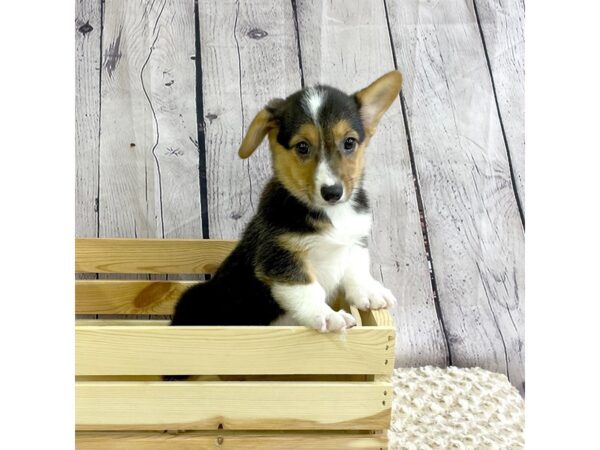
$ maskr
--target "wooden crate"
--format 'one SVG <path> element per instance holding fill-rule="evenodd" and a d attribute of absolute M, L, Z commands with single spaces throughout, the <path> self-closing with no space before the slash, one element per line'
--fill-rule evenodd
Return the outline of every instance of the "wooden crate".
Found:
<path fill-rule="evenodd" d="M 394 364 L 394 328 L 388 311 L 360 312 L 351 308 L 360 325 L 343 333 L 322 334 L 304 327 L 289 326 L 273 327 L 168 327 L 168 320 L 84 319 L 76 321 L 76 444 L 80 450 L 195 449 L 387 449 L 387 431 L 390 421 L 392 394 L 390 379 Z M 77 239 L 76 244 L 76 273 L 146 274 L 213 273 L 235 245 L 234 241 L 201 240 Z M 180 293 L 194 281 L 99 279 L 76 281 L 76 314 L 170 314 Z M 187 374 L 195 376 L 185 381 L 161 381 L 161 374 Z"/>

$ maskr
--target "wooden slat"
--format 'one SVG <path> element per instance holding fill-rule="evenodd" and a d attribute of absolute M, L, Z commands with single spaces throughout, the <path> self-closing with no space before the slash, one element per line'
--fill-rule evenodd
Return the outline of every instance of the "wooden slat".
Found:
<path fill-rule="evenodd" d="M 75 232 L 77 236 L 93 237 L 97 236 L 98 220 L 98 177 L 100 126 L 100 80 L 102 23 L 101 12 L 101 3 L 96 0 L 81 0 L 76 2 L 76 32 L 75 36 L 76 50 L 75 67 L 76 71 L 75 122 L 75 160 L 76 164 L 75 201 Z"/>
<path fill-rule="evenodd" d="M 155 432 L 76 432 L 76 450 L 231 450 L 335 450 L 346 449 L 369 450 L 382 450 L 387 449 L 387 436 L 385 432 L 373 434 L 367 434 L 356 432 L 274 432 L 270 433 L 262 432 L 208 432 L 196 431 L 174 434 Z"/>
<path fill-rule="evenodd" d="M 237 151 L 245 131 L 255 115 L 273 97 L 285 97 L 300 88 L 300 75 L 291 1 L 267 0 L 247 2 L 232 0 L 198 1 L 202 69 L 203 103 L 205 120 L 208 210 L 211 237 L 224 238 L 237 238 L 257 208 L 261 191 L 267 179 L 271 176 L 270 155 L 265 143 L 247 160 L 243 161 L 238 157 Z"/>
<path fill-rule="evenodd" d="M 399 302 L 393 313 L 397 319 L 396 361 L 403 366 L 431 364 L 438 365 L 447 363 L 447 350 L 441 325 L 436 313 L 427 259 L 425 254 L 419 213 L 400 102 L 396 101 L 382 119 L 366 153 L 366 174 L 365 181 L 373 209 L 373 227 L 369 242 L 373 275 L 394 292 Z M 330 84 L 351 93 L 363 88 L 388 71 L 395 69 L 387 26 L 384 5 L 380 0 L 353 0 L 334 2 L 323 2 L 319 0 L 297 0 L 298 23 L 303 71 L 306 85 L 321 83 Z M 401 72 L 414 70 L 411 66 L 402 65 Z"/>
<path fill-rule="evenodd" d="M 75 247 L 76 251 L 76 272 L 123 273 L 150 273 L 154 274 L 183 273 L 213 273 L 236 245 L 235 241 L 216 240 L 156 239 L 77 239 Z"/>
<path fill-rule="evenodd" d="M 525 8 L 523 0 L 475 0 L 479 22 L 484 39 L 494 83 L 496 96 L 510 155 L 518 193 L 522 208 L 525 209 L 525 107 L 524 103 L 525 89 L 525 51 L 524 30 Z"/>
<path fill-rule="evenodd" d="M 388 1 L 388 9 L 392 36 L 399 66 L 407 68 L 403 90 L 429 239 L 441 315 L 444 320 L 453 364 L 459 366 L 479 366 L 492 371 L 505 373 L 517 388 L 523 389 L 524 373 L 524 349 L 523 300 L 524 278 L 524 231 L 513 189 L 508 160 L 480 34 L 472 3 L 456 0 L 431 3 L 414 0 Z"/>
<path fill-rule="evenodd" d="M 180 374 L 192 375 L 265 374 L 367 374 L 390 373 L 392 369 L 389 363 L 393 356 L 393 345 L 388 345 L 394 334 L 393 327 L 360 327 L 351 329 L 344 333 L 322 334 L 304 327 L 196 327 L 138 326 L 111 326 L 77 325 L 76 330 L 76 375 L 157 375 Z"/>
<path fill-rule="evenodd" d="M 193 140 L 197 139 L 195 96 L 195 41 L 194 2 L 187 0 L 158 1 L 152 2 L 104 0 L 103 52 L 101 94 L 100 186 L 99 195 L 100 237 L 198 237 L 202 227 L 198 189 L 199 184 L 198 153 Z"/>
<path fill-rule="evenodd" d="M 77 314 L 171 314 L 178 299 L 184 291 L 198 282 L 194 281 L 153 281 L 131 280 L 77 280 L 75 284 L 75 305 Z"/>
<path fill-rule="evenodd" d="M 390 385 L 386 383 L 367 382 L 192 382 L 76 382 L 76 430 L 213 430 L 220 428 L 227 430 L 291 430 L 314 429 L 374 430 L 385 429 L 389 425 L 391 406 L 389 400 Z"/>

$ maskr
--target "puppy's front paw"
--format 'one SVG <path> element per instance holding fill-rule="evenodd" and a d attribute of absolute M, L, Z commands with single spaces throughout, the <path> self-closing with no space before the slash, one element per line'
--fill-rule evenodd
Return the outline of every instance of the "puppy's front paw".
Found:
<path fill-rule="evenodd" d="M 343 310 L 337 311 L 332 310 L 316 317 L 314 328 L 323 333 L 339 331 L 356 326 L 356 321 L 353 316 Z"/>
<path fill-rule="evenodd" d="M 375 310 L 394 307 L 398 302 L 390 290 L 386 288 L 380 283 L 373 279 L 363 285 L 356 286 L 345 293 L 347 301 L 361 310 Z"/>

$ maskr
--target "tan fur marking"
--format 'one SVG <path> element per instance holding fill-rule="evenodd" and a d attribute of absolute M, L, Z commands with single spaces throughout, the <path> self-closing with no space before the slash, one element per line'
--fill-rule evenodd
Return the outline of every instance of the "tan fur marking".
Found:
<path fill-rule="evenodd" d="M 297 133 L 291 138 L 290 142 L 290 146 L 293 147 L 302 141 L 306 141 L 312 147 L 318 147 L 320 140 L 320 134 L 318 129 L 315 125 L 311 124 L 302 124 L 299 128 Z"/>
<path fill-rule="evenodd" d="M 355 186 L 361 178 L 364 168 L 364 152 L 369 139 L 367 137 L 364 142 L 357 147 L 354 152 L 348 155 L 342 155 L 337 149 L 342 148 L 344 140 L 350 137 L 354 138 L 358 140 L 359 136 L 358 132 L 352 128 L 351 124 L 347 120 L 343 119 L 334 124 L 331 129 L 331 133 L 334 140 L 333 144 L 335 147 L 331 153 L 330 164 L 333 171 L 340 177 L 348 196 L 353 191 Z"/>
<path fill-rule="evenodd" d="M 288 190 L 298 198 L 310 204 L 314 198 L 315 193 L 313 180 L 317 164 L 317 160 L 311 156 L 307 158 L 301 158 L 295 150 L 285 148 L 278 143 L 276 137 L 276 130 L 269 133 L 269 137 L 270 147 L 272 152 L 274 173 L 277 178 Z M 293 137 L 291 141 L 294 145 L 305 139 L 312 146 L 314 141 L 318 146 L 318 133 L 314 126 L 302 126 L 299 133 Z M 317 133 L 316 140 L 313 132 Z"/>
<path fill-rule="evenodd" d="M 402 85 L 402 76 L 400 72 L 396 71 L 391 71 L 376 80 L 365 88 L 359 91 L 356 95 L 361 105 L 360 112 L 367 135 L 372 136 L 374 133 L 380 119 L 398 96 Z"/>
<path fill-rule="evenodd" d="M 263 109 L 255 116 L 248 129 L 245 135 L 238 151 L 239 156 L 243 159 L 248 158 L 262 142 L 267 133 L 275 127 L 275 125 L 272 121 L 272 115 L 265 109 Z"/>
<path fill-rule="evenodd" d="M 359 139 L 359 135 L 357 131 L 353 129 L 350 123 L 346 119 L 342 119 L 335 124 L 331 129 L 335 143 L 339 145 L 343 142 L 343 140 L 349 137 L 354 137 L 352 138 Z"/>

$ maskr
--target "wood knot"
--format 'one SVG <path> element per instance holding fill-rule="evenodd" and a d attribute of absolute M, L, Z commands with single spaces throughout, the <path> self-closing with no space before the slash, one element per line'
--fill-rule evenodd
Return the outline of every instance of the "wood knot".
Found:
<path fill-rule="evenodd" d="M 147 309 L 153 304 L 160 303 L 170 297 L 175 291 L 175 285 L 172 283 L 168 283 L 152 283 L 139 292 L 139 293 L 135 298 L 133 303 L 136 308 Z"/>
<path fill-rule="evenodd" d="M 78 31 L 84 35 L 85 35 L 93 30 L 93 28 L 89 23 L 89 21 L 86 21 L 86 23 L 82 25 L 78 28 Z"/>
<path fill-rule="evenodd" d="M 258 40 L 262 39 L 268 35 L 269 34 L 265 31 L 261 29 L 257 28 L 252 28 L 246 35 L 252 39 Z"/>

